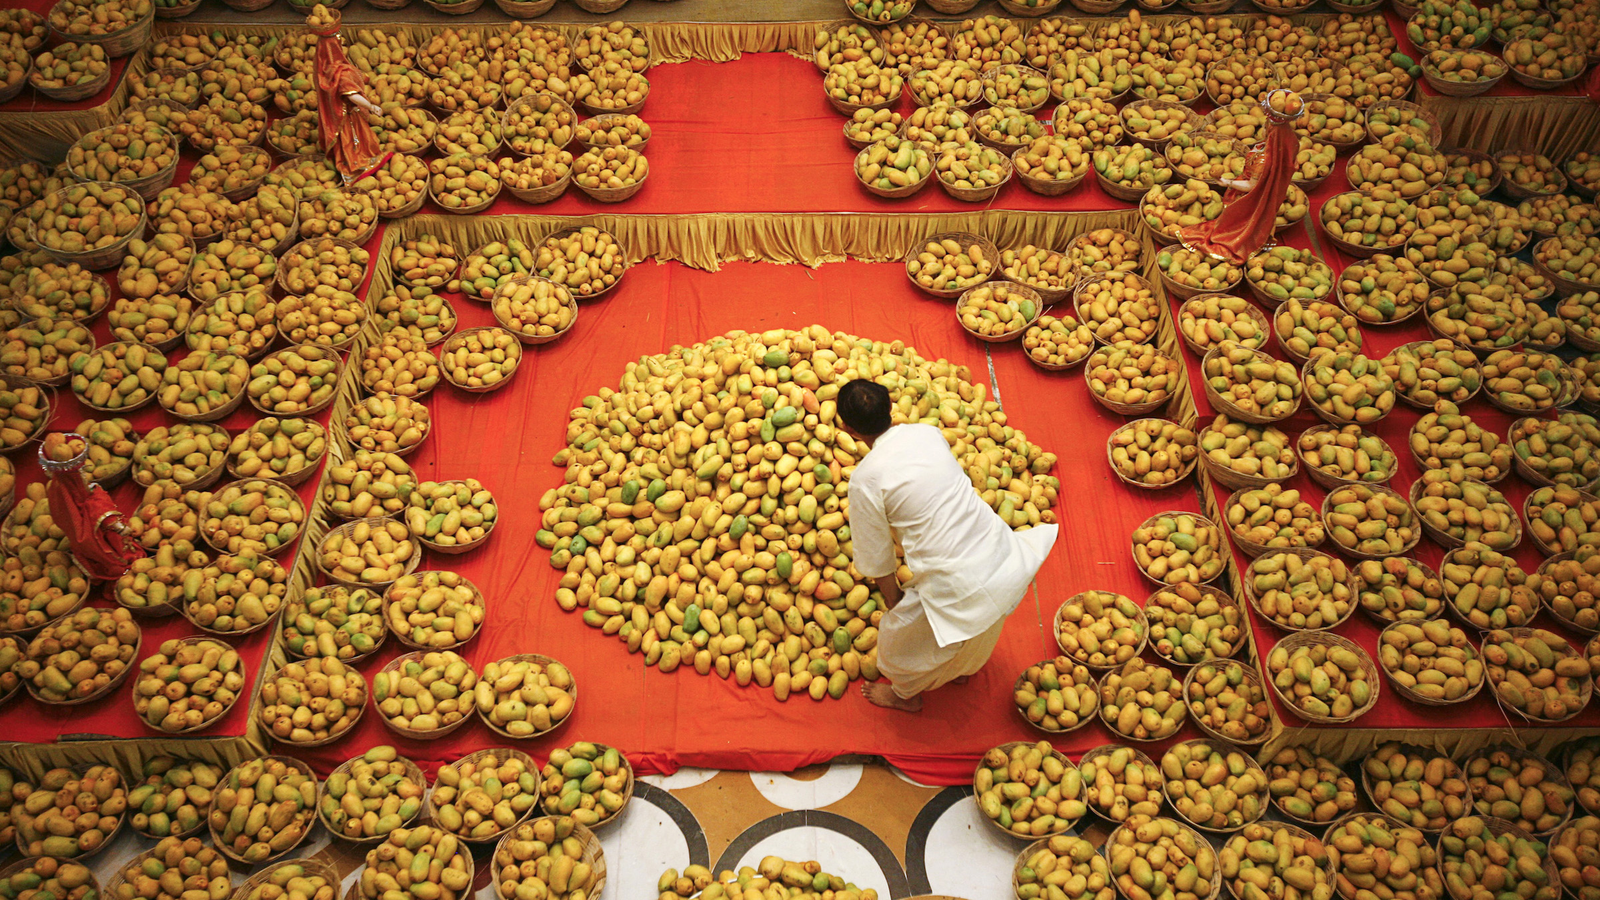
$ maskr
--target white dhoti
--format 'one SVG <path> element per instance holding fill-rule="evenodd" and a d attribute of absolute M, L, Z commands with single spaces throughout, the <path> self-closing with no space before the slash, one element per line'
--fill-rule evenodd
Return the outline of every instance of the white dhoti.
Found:
<path fill-rule="evenodd" d="M 877 656 L 880 673 L 891 681 L 895 694 L 903 699 L 937 688 L 958 678 L 976 674 L 989 659 L 1003 631 L 1005 620 L 1001 619 L 979 636 L 944 647 L 939 646 L 919 598 L 909 591 L 897 606 L 886 613 L 881 621 Z"/>

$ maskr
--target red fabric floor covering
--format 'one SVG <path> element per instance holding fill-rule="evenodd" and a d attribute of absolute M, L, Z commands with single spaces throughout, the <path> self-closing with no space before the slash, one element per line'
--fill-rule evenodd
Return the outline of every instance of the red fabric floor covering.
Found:
<path fill-rule="evenodd" d="M 1036 739 L 1009 701 L 1012 682 L 1028 665 L 1057 654 L 1049 624 L 1056 608 L 1071 593 L 1094 587 L 1120 591 L 1141 599 L 1151 591 L 1132 564 L 1126 536 L 1145 518 L 1165 508 L 1199 509 L 1192 488 L 1145 494 L 1117 486 L 1105 462 L 1104 440 L 1121 421 L 1092 403 L 1079 373 L 1047 373 L 1030 366 L 1017 343 L 994 348 L 995 377 L 1012 424 L 1061 458 L 1064 532 L 1036 587 L 1010 621 L 995 655 L 969 685 L 931 692 L 922 715 L 914 716 L 872 708 L 854 689 L 841 700 L 816 703 L 798 695 L 781 704 L 768 691 L 682 670 L 669 675 L 643 667 L 643 659 L 553 603 L 558 573 L 531 539 L 539 523 L 537 498 L 562 478 L 549 459 L 562 445 L 569 410 L 602 385 L 616 386 L 628 361 L 727 332 L 819 324 L 863 337 L 904 340 L 927 358 L 944 357 L 971 367 L 975 383 L 990 383 L 983 345 L 961 332 L 949 303 L 928 298 L 909 285 L 899 264 L 849 263 L 807 269 L 740 263 L 713 275 L 674 264 L 636 266 L 610 297 L 583 306 L 571 336 L 529 350 L 510 387 L 484 396 L 442 389 L 430 398 L 435 434 L 409 460 L 423 478 L 479 477 L 500 501 L 502 521 L 488 547 L 456 558 L 430 557 L 424 567 L 458 570 L 484 589 L 490 603 L 487 625 L 463 653 L 476 667 L 517 652 L 547 653 L 572 667 L 580 697 L 571 720 L 552 736 L 516 743 L 536 756 L 581 738 L 618 745 L 641 773 L 671 771 L 683 765 L 781 771 L 848 753 L 881 754 L 921 781 L 966 784 L 977 755 L 1003 741 Z M 397 742 L 427 768 L 503 740 L 479 722 L 433 743 Z M 302 754 L 324 771 L 368 744 L 396 739 L 370 712 L 353 737 Z M 1056 741 L 1061 748 L 1080 752 L 1113 739 L 1096 723 Z M 492 322 L 486 306 L 462 301 L 462 327 Z M 400 651 L 392 646 L 361 667 L 369 676 Z"/>

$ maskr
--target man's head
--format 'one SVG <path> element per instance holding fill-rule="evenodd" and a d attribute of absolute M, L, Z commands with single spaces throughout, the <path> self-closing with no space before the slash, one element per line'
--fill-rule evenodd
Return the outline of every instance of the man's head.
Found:
<path fill-rule="evenodd" d="M 847 430 L 857 437 L 875 438 L 892 426 L 892 403 L 889 392 L 885 387 L 867 379 L 855 379 L 841 387 L 836 400 L 838 416 Z"/>

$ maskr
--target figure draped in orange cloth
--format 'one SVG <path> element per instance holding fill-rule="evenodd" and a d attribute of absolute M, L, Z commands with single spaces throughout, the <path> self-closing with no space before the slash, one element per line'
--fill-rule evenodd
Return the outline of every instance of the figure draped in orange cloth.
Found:
<path fill-rule="evenodd" d="M 1178 237 L 1185 247 L 1244 266 L 1251 255 L 1270 243 L 1279 209 L 1287 197 L 1294 172 L 1299 140 L 1292 123 L 1304 112 L 1304 102 L 1297 94 L 1285 89 L 1276 89 L 1263 98 L 1262 105 L 1269 123 L 1267 136 L 1263 144 L 1250 153 L 1243 179 L 1230 183 L 1224 198 L 1225 208 L 1217 219 L 1182 229 Z"/>
<path fill-rule="evenodd" d="M 48 476 L 47 495 L 51 517 L 65 534 L 74 557 L 92 579 L 110 582 L 120 577 L 134 561 L 145 555 L 143 547 L 127 533 L 125 520 L 103 488 L 86 483 L 82 471 L 87 458 L 87 444 L 78 433 L 52 433 L 46 436 L 38 452 L 40 465 Z"/>
<path fill-rule="evenodd" d="M 321 148 L 348 184 L 382 165 L 391 154 L 383 152 L 366 118 L 358 110 L 381 116 L 381 109 L 362 94 L 366 84 L 365 78 L 349 61 L 343 48 L 340 33 L 341 15 L 319 3 L 305 21 L 319 39 L 316 47 L 314 69 Z"/>

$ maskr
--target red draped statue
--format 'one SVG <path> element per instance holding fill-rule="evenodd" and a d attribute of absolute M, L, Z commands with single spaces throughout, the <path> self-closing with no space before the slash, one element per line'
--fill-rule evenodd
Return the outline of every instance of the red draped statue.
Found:
<path fill-rule="evenodd" d="M 1292 91 L 1278 89 L 1265 96 L 1261 103 L 1269 123 L 1264 143 L 1250 152 L 1244 174 L 1239 181 L 1231 183 L 1224 197 L 1225 208 L 1217 219 L 1182 229 L 1178 237 L 1186 247 L 1243 267 L 1251 255 L 1270 243 L 1279 209 L 1286 199 L 1294 172 L 1300 141 L 1292 123 L 1304 112 L 1304 101 Z"/>
<path fill-rule="evenodd" d="M 319 37 L 316 47 L 314 69 L 321 148 L 348 184 L 382 165 L 390 155 L 384 152 L 362 111 L 381 116 L 380 108 L 363 95 L 366 85 L 365 77 L 349 61 L 343 48 L 340 33 L 341 15 L 318 4 L 306 21 L 311 31 Z"/>
<path fill-rule="evenodd" d="M 122 514 L 116 509 L 107 493 L 97 485 L 87 485 L 81 473 L 87 457 L 85 439 L 75 434 L 50 433 L 39 451 L 39 462 L 49 478 L 47 496 L 51 518 L 65 534 L 73 556 L 94 580 L 113 581 L 123 574 L 132 562 L 145 555 L 138 542 L 127 533 Z M 65 460 L 59 460 L 60 450 L 73 440 L 85 450 Z"/>

